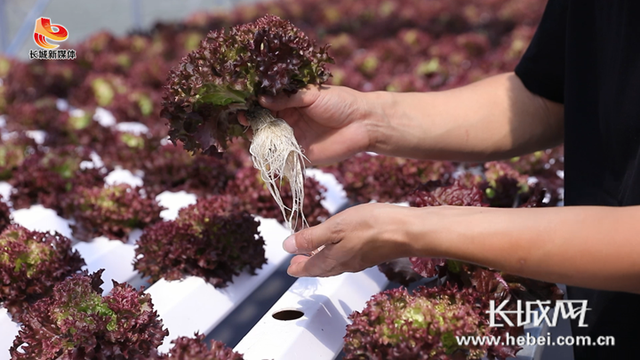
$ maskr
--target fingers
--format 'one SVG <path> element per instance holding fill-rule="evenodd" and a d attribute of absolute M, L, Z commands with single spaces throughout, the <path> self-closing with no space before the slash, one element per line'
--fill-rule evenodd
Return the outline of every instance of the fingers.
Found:
<path fill-rule="evenodd" d="M 237 114 L 238 121 L 241 125 L 248 126 L 250 125 L 248 120 L 247 119 L 245 114 L 244 111 L 239 111 Z"/>
<path fill-rule="evenodd" d="M 309 261 L 312 257 L 307 256 L 303 255 L 299 255 L 292 258 L 290 265 L 287 270 L 287 272 L 290 276 L 299 277 L 310 277 L 317 276 L 323 272 L 318 268 L 321 264 L 316 261 L 315 268 L 313 262 L 309 265 Z"/>
<path fill-rule="evenodd" d="M 299 277 L 325 277 L 337 275 L 348 270 L 340 267 L 336 263 L 325 256 L 321 252 L 313 256 L 299 255 L 292 258 L 290 265 L 287 270 L 287 272 L 290 276 Z"/>
<path fill-rule="evenodd" d="M 320 97 L 320 89 L 316 86 L 309 86 L 292 95 L 283 94 L 275 97 L 265 96 L 260 96 L 259 101 L 262 106 L 273 111 L 278 111 L 290 108 L 306 107 L 314 103 Z"/>
<path fill-rule="evenodd" d="M 339 228 L 334 218 L 334 221 L 330 221 L 308 228 L 301 230 L 298 232 L 289 236 L 283 243 L 284 250 L 293 254 L 307 254 L 323 246 L 331 244 L 336 244 L 340 242 L 340 231 L 336 230 Z"/>
<path fill-rule="evenodd" d="M 239 111 L 237 114 L 237 118 L 239 123 L 244 126 L 245 126 L 244 132 L 248 139 L 252 139 L 253 137 L 253 130 L 250 125 L 246 117 L 246 115 L 243 111 Z"/>

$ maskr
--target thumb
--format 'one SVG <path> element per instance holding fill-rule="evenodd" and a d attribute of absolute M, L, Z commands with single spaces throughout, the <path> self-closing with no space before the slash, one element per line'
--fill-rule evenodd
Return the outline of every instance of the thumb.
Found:
<path fill-rule="evenodd" d="M 274 97 L 264 95 L 259 97 L 259 101 L 262 106 L 273 111 L 278 111 L 290 108 L 294 108 L 305 107 L 313 104 L 320 96 L 320 91 L 317 86 L 308 86 L 291 95 L 283 94 Z"/>
<path fill-rule="evenodd" d="M 304 229 L 286 238 L 283 244 L 284 251 L 294 254 L 308 254 L 326 244 L 332 242 L 326 231 L 324 231 L 324 223 L 313 227 Z"/>

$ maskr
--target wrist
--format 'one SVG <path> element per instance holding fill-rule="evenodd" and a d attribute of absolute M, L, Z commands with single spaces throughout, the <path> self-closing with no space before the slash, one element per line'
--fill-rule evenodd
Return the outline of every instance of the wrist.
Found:
<path fill-rule="evenodd" d="M 440 207 L 424 207 L 422 208 L 408 207 L 406 216 L 408 221 L 404 229 L 403 236 L 405 242 L 410 252 L 410 257 L 439 257 L 443 256 L 440 242 L 442 241 L 440 231 L 441 226 L 433 225 L 439 223 L 438 211 Z"/>
<path fill-rule="evenodd" d="M 398 234 L 396 241 L 398 248 L 402 250 L 403 257 L 440 257 L 442 252 L 442 247 L 440 243 L 442 241 L 441 228 L 438 224 L 441 220 L 438 219 L 436 207 L 425 207 L 421 208 L 411 207 L 398 207 L 397 215 L 393 217 L 393 221 Z"/>
<path fill-rule="evenodd" d="M 388 134 L 389 128 L 389 118 L 386 109 L 390 108 L 392 101 L 391 93 L 380 91 L 372 92 L 360 93 L 360 114 L 357 119 L 363 126 L 369 140 L 367 146 L 362 150 L 381 153 L 382 145 L 385 138 L 384 134 Z"/>
<path fill-rule="evenodd" d="M 415 249 L 415 239 L 411 234 L 416 222 L 416 214 L 412 212 L 417 208 L 413 208 L 392 204 L 369 204 L 360 206 L 372 206 L 369 208 L 376 211 L 368 211 L 368 220 L 371 221 L 371 229 L 375 229 L 371 236 L 381 241 L 375 246 L 387 253 L 383 256 L 389 260 L 393 259 L 416 256 Z"/>
<path fill-rule="evenodd" d="M 439 257 L 463 260 L 470 247 L 478 246 L 477 239 L 472 235 L 484 228 L 478 225 L 486 221 L 486 214 L 487 208 L 479 207 L 444 206 L 432 206 L 420 208 L 410 208 L 414 212 L 408 215 L 412 220 L 408 226 L 406 236 L 411 239 L 410 243 L 413 256 L 428 257 Z"/>

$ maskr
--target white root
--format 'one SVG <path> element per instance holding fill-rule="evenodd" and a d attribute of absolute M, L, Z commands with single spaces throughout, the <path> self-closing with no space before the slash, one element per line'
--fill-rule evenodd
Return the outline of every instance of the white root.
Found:
<path fill-rule="evenodd" d="M 284 217 L 293 233 L 297 227 L 300 218 L 304 228 L 309 226 L 303 213 L 305 156 L 295 138 L 292 128 L 282 119 L 273 117 L 269 111 L 265 109 L 258 108 L 247 111 L 247 118 L 253 130 L 253 139 L 249 150 L 251 154 L 254 167 L 261 171 L 261 177 L 281 210 Z M 285 205 L 280 195 L 280 186 L 282 186 L 283 179 L 287 179 L 291 189 L 293 201 L 290 207 Z"/>

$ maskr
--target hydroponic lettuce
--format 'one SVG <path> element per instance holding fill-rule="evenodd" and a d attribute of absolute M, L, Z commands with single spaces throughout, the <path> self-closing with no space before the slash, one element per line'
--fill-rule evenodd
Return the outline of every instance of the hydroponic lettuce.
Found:
<path fill-rule="evenodd" d="M 550 300 L 552 305 L 558 300 L 562 299 L 565 294 L 554 284 L 525 278 L 482 267 L 453 260 L 442 260 L 423 258 L 411 258 L 415 270 L 426 269 L 425 264 L 429 264 L 431 270 L 435 268 L 438 276 L 437 286 L 457 286 L 471 291 L 484 300 L 493 300 L 497 304 L 508 303 L 502 307 L 505 312 L 514 311 L 518 308 L 518 300 L 527 301 Z M 498 318 L 495 320 L 503 324 L 503 327 L 491 327 L 491 336 L 504 340 L 507 333 L 513 338 L 524 334 L 524 326 L 511 326 L 502 319 Z M 513 345 L 496 345 L 488 349 L 489 358 L 504 359 L 508 357 L 515 357 L 520 347 Z M 485 301 L 483 309 L 484 317 L 488 324 L 488 305 Z M 513 324 L 518 323 L 513 315 L 509 315 Z M 432 276 L 431 274 L 424 273 L 422 274 Z"/>
<path fill-rule="evenodd" d="M 133 172 L 142 170 L 143 164 L 149 158 L 154 158 L 154 152 L 162 152 L 162 138 L 146 133 L 139 134 L 128 132 L 115 131 L 111 131 L 113 140 L 110 145 L 100 152 L 101 158 L 105 165 L 111 167 L 119 166 L 125 169 L 131 170 Z"/>
<path fill-rule="evenodd" d="M 139 159 L 139 169 L 143 171 L 145 185 L 153 193 L 158 194 L 164 191 L 175 191 L 184 190 L 202 196 L 219 194 L 223 192 L 229 180 L 233 178 L 235 169 L 240 166 L 234 156 L 227 156 L 223 159 L 199 154 L 194 156 L 185 151 L 181 145 L 176 146 L 168 144 L 155 149 L 153 153 Z"/>
<path fill-rule="evenodd" d="M 349 199 L 357 203 L 368 202 L 372 200 L 379 202 L 400 202 L 405 200 L 407 195 L 424 182 L 434 180 L 448 180 L 455 168 L 451 162 L 418 160 L 363 153 L 323 169 L 334 174 L 339 182 L 343 185 Z"/>
<path fill-rule="evenodd" d="M 101 286 L 103 282 L 100 277 L 103 270 L 90 274 L 77 274 L 56 285 L 51 296 L 37 302 L 23 318 L 21 328 L 10 350 L 12 359 L 37 359 L 41 360 L 72 359 L 133 359 L 140 360 L 152 358 L 157 355 L 157 348 L 168 334 L 152 304 L 150 295 L 135 289 L 127 284 L 120 284 L 114 281 L 114 286 L 109 295 L 103 297 Z"/>
<path fill-rule="evenodd" d="M 54 99 L 61 98 L 67 98 L 69 90 L 79 85 L 84 75 L 85 71 L 77 66 L 73 61 L 66 62 L 32 61 L 23 62 L 15 61 L 11 61 L 0 66 L 1 67 L 6 67 L 6 75 L 3 80 L 3 85 L 6 104 L 28 103 L 32 103 L 44 97 L 50 96 Z"/>
<path fill-rule="evenodd" d="M 412 269 L 426 278 L 438 277 L 440 284 L 453 284 L 464 287 L 472 287 L 478 291 L 485 294 L 500 303 L 507 300 L 558 300 L 563 298 L 563 292 L 554 284 L 530 279 L 508 274 L 500 271 L 454 260 L 419 257 L 411 257 Z M 516 302 L 512 302 L 505 307 L 510 309 L 516 306 Z"/>
<path fill-rule="evenodd" d="M 257 110 L 257 96 L 265 94 L 294 93 L 309 84 L 321 84 L 330 77 L 324 66 L 330 60 L 325 47 L 317 48 L 313 42 L 289 22 L 274 16 L 265 16 L 252 23 L 236 26 L 226 31 L 222 30 L 209 33 L 198 49 L 188 55 L 177 68 L 170 72 L 168 88 L 165 94 L 162 114 L 171 121 L 170 139 L 184 141 L 186 150 L 213 153 L 225 150 L 228 143 L 242 132 L 242 127 L 237 120 L 236 109 Z"/>
<path fill-rule="evenodd" d="M 262 179 L 259 172 L 255 168 L 246 167 L 237 170 L 234 176 L 226 186 L 225 193 L 236 198 L 238 208 L 265 218 L 274 218 L 282 222 L 286 221 L 288 213 L 283 217 L 282 213 L 278 207 L 273 201 L 267 186 Z M 325 197 L 326 188 L 313 178 L 307 177 L 304 183 L 304 188 L 305 196 L 302 206 L 302 210 L 309 225 L 313 226 L 325 221 L 330 215 L 327 209 L 323 207 L 321 203 Z M 281 196 L 284 202 L 292 201 L 292 193 L 287 189 L 282 189 Z M 300 230 L 303 224 L 299 222 L 294 230 Z"/>
<path fill-rule="evenodd" d="M 479 184 L 480 188 L 483 190 L 486 197 L 486 201 L 493 207 L 516 207 L 527 201 L 531 194 L 531 188 L 528 183 L 528 176 L 521 174 L 507 163 L 494 161 L 485 163 L 485 181 Z"/>
<path fill-rule="evenodd" d="M 563 145 L 555 148 L 537 152 L 527 155 L 513 158 L 509 161 L 510 165 L 520 173 L 529 176 L 534 176 L 541 188 L 545 189 L 549 198 L 546 202 L 548 206 L 556 206 L 558 202 L 563 199 L 563 195 L 560 190 L 563 186 L 564 182 L 563 178 L 564 174 L 564 150 Z"/>
<path fill-rule="evenodd" d="M 117 165 L 135 172 L 142 171 L 145 188 L 152 194 L 158 194 L 165 191 L 178 191 L 182 190 L 202 196 L 222 193 L 237 169 L 245 167 L 244 159 L 237 159 L 238 151 L 228 151 L 227 157 L 221 158 L 198 154 L 194 155 L 187 153 L 179 142 L 176 146 L 169 144 L 161 145 L 161 139 L 147 134 L 136 134 L 124 132 L 114 132 L 116 136 L 112 146 L 106 149 L 101 155 L 106 166 L 113 167 Z"/>
<path fill-rule="evenodd" d="M 13 176 L 9 181 L 13 186 L 10 198 L 15 209 L 26 208 L 36 203 L 40 203 L 45 207 L 53 209 L 63 216 L 69 215 L 63 210 L 73 191 L 79 187 L 85 187 L 102 186 L 104 182 L 103 178 L 106 174 L 106 168 L 83 168 L 80 164 L 84 161 L 91 161 L 90 149 L 69 145 L 64 147 L 49 149 L 45 151 L 39 151 L 28 156 L 13 172 Z"/>
<path fill-rule="evenodd" d="M 323 84 L 330 76 L 324 65 L 332 61 L 327 52 L 327 47 L 317 47 L 305 34 L 290 23 L 275 16 L 268 15 L 248 24 L 236 26 L 227 31 L 218 31 L 209 33 L 198 49 L 188 55 L 169 75 L 169 81 L 164 98 L 162 115 L 169 120 L 170 129 L 169 134 L 173 142 L 182 141 L 187 150 L 213 154 L 226 149 L 232 138 L 241 136 L 243 131 L 237 117 L 237 110 L 246 110 L 246 117 L 254 133 L 250 150 L 255 167 L 261 171 L 262 178 L 292 229 L 296 228 L 297 221 L 300 216 L 304 225 L 305 221 L 302 208 L 304 195 L 304 157 L 291 128 L 284 120 L 275 118 L 258 103 L 258 95 L 292 94 L 310 84 Z M 288 180 L 294 201 L 286 207 L 282 200 L 278 184 L 284 179 Z"/>
<path fill-rule="evenodd" d="M 564 294 L 561 289 L 554 284 L 530 279 L 476 266 L 471 264 L 456 264 L 452 262 L 447 264 L 448 269 L 455 269 L 458 273 L 449 275 L 450 282 L 467 283 L 472 284 L 474 288 L 483 293 L 488 294 L 498 302 L 506 300 L 520 300 L 526 301 L 545 300 L 550 300 L 554 302 L 563 298 Z M 518 305 L 513 301 L 505 308 L 515 309 Z M 452 270 L 448 270 L 450 274 Z"/>
<path fill-rule="evenodd" d="M 12 219 L 9 207 L 8 206 L 1 198 L 0 201 L 0 232 L 1 232 L 8 226 L 12 223 Z"/>
<path fill-rule="evenodd" d="M 77 250 L 72 250 L 71 241 L 67 238 L 55 232 L 55 234 L 31 231 L 19 225 L 9 225 L 0 235 L 0 302 L 16 320 L 20 319 L 33 303 L 40 299 L 50 295 L 55 285 L 80 270 L 85 264 Z"/>
<path fill-rule="evenodd" d="M 78 45 L 76 62 L 81 68 L 90 69 L 92 73 L 114 74 L 125 75 L 137 85 L 144 84 L 140 79 L 146 77 L 138 75 L 140 70 L 146 73 L 150 72 L 159 76 L 158 71 L 154 66 L 144 69 L 139 65 L 151 62 L 151 60 L 164 60 L 179 60 L 177 56 L 167 56 L 162 52 L 171 50 L 166 48 L 169 44 L 163 44 L 158 36 L 151 36 L 139 33 L 123 37 L 117 37 L 104 31 L 93 34 L 86 40 Z M 166 78 L 166 72 L 164 72 L 161 79 L 154 79 L 157 81 L 144 85 L 156 85 L 156 89 L 160 89 Z"/>
<path fill-rule="evenodd" d="M 482 203 L 483 195 L 479 188 L 475 187 L 470 187 L 464 186 L 461 182 L 457 181 L 451 184 L 439 180 L 427 182 L 421 185 L 412 192 L 409 196 L 409 204 L 414 207 L 437 206 L 444 205 L 467 206 L 489 206 Z"/>
<path fill-rule="evenodd" d="M 112 105 L 117 95 L 125 94 L 128 90 L 126 78 L 124 76 L 113 73 L 99 74 L 101 73 L 93 73 L 85 78 L 82 84 L 71 92 L 69 99 L 71 105 L 79 107 L 86 106 L 99 106 L 105 108 Z"/>
<path fill-rule="evenodd" d="M 23 132 L 19 132 L 5 139 L 4 136 L 0 136 L 0 181 L 6 181 L 12 178 L 14 172 L 30 154 L 36 151 L 37 146 L 34 140 L 26 136 Z"/>
<path fill-rule="evenodd" d="M 110 111 L 114 118 L 118 122 L 139 122 L 146 125 L 152 134 L 160 136 L 166 136 L 166 128 L 159 117 L 159 105 L 161 101 L 161 92 L 150 88 L 136 86 L 131 79 L 125 79 L 118 77 L 113 77 L 101 76 L 92 80 L 91 85 L 86 91 L 94 93 L 94 98 L 85 99 L 81 98 L 76 100 L 87 102 L 87 105 L 92 106 L 98 105 Z M 158 131 L 161 129 L 162 134 Z"/>
<path fill-rule="evenodd" d="M 138 86 L 149 87 L 155 90 L 162 88 L 166 80 L 166 74 L 171 70 L 171 64 L 163 59 L 159 53 L 158 56 L 153 56 L 142 61 L 133 63 L 130 70 L 129 75 L 133 75 L 132 81 Z M 156 46 L 157 51 L 149 51 L 152 49 L 143 49 L 147 51 L 158 53 L 160 52 L 161 46 Z M 203 37 L 198 34 L 198 38 L 200 39 Z M 145 48 L 151 45 L 143 45 Z M 200 40 L 197 40 L 196 47 Z M 161 95 L 161 91 L 156 93 Z"/>
<path fill-rule="evenodd" d="M 114 117 L 120 121 L 127 122 L 137 122 L 148 123 L 147 119 L 151 118 L 159 114 L 159 110 L 158 105 L 161 101 L 160 93 L 148 88 L 133 88 L 129 87 L 129 91 L 124 94 L 118 94 L 114 99 L 113 105 L 107 108 L 113 113 Z M 157 118 L 154 118 L 155 122 L 158 123 Z"/>
<path fill-rule="evenodd" d="M 206 199 L 199 199 L 197 203 L 181 210 L 176 221 L 161 222 L 147 228 L 137 242 L 134 268 L 145 276 L 149 276 L 151 281 L 156 281 L 162 278 L 169 280 L 177 280 L 189 275 L 198 276 L 217 287 L 226 287 L 235 275 L 239 275 L 243 270 L 253 274 L 266 263 L 263 238 L 258 233 L 259 223 L 248 212 L 236 209 L 232 199 L 225 196 L 214 196 Z"/>
<path fill-rule="evenodd" d="M 68 117 L 68 113 L 59 111 L 56 105 L 56 98 L 48 96 L 39 98 L 32 102 L 20 102 L 8 103 L 6 107 L 6 125 L 7 129 L 12 131 L 35 130 L 47 130 L 53 127 L 61 118 Z"/>
<path fill-rule="evenodd" d="M 101 154 L 112 147 L 115 141 L 115 135 L 113 130 L 104 127 L 98 122 L 93 119 L 95 112 L 95 108 L 87 108 L 81 111 L 75 111 L 67 115 L 58 117 L 56 121 L 52 123 L 46 131 L 45 137 L 43 145 L 52 148 L 62 147 L 72 145 L 85 147 Z"/>
<path fill-rule="evenodd" d="M 479 345 L 459 345 L 456 336 L 488 336 L 492 331 L 481 313 L 484 307 L 482 299 L 469 289 L 419 287 L 411 294 L 404 288 L 387 290 L 373 296 L 362 311 L 352 313 L 349 317 L 353 322 L 347 326 L 344 349 L 346 359 L 480 359 L 488 353 L 489 346 L 485 344 Z"/>
<path fill-rule="evenodd" d="M 243 360 L 244 358 L 241 354 L 237 353 L 220 341 L 211 340 L 209 347 L 204 341 L 205 335 L 196 333 L 193 337 L 180 337 L 172 341 L 173 346 L 170 350 L 168 354 L 163 355 L 158 359 L 163 360 Z"/>
<path fill-rule="evenodd" d="M 80 240 L 88 241 L 97 236 L 105 236 L 110 239 L 115 239 L 126 242 L 131 231 L 136 228 L 141 229 L 161 220 L 160 213 L 163 209 L 153 197 L 149 197 L 143 188 L 135 187 L 125 184 L 120 184 L 104 187 L 78 188 L 72 197 L 70 206 L 75 223 L 71 225 L 74 237 Z"/>
<path fill-rule="evenodd" d="M 556 175 L 556 172 L 564 170 L 564 146 L 559 146 L 555 148 L 539 151 L 526 155 L 515 157 L 509 160 L 512 167 L 522 174 L 533 176 L 551 176 Z"/>

